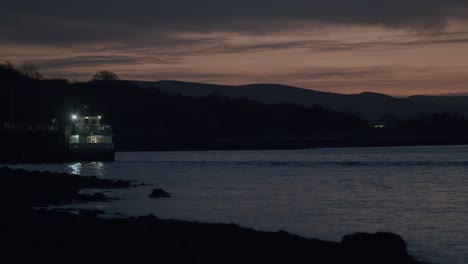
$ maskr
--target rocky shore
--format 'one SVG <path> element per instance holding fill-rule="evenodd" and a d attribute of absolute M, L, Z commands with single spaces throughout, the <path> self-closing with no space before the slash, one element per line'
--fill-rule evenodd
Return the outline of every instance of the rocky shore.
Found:
<path fill-rule="evenodd" d="M 97 201 L 104 201 L 108 199 L 103 193 L 95 193 L 91 195 L 79 193 L 79 190 L 89 188 L 103 189 L 122 188 L 126 188 L 130 187 L 130 181 L 114 181 L 106 179 L 100 179 L 94 176 L 86 177 L 63 173 L 55 173 L 23 170 L 21 169 L 13 170 L 7 167 L 0 168 L 0 204 L 1 208 L 9 208 L 13 209 L 24 208 L 28 208 L 36 206 L 44 206 L 50 204 L 59 204 L 76 202 Z"/>
<path fill-rule="evenodd" d="M 32 207 L 64 203 L 108 199 L 102 194 L 85 195 L 78 193 L 81 188 L 123 188 L 130 187 L 130 181 L 114 181 L 92 177 L 82 177 L 74 175 L 20 170 L 13 170 L 5 167 L 0 169 L 0 197 L 1 213 L 0 238 L 2 245 L 2 259 L 9 263 L 315 263 L 324 264 L 359 263 L 368 264 L 420 263 L 407 254 L 405 241 L 396 234 L 387 233 L 367 234 L 362 233 L 345 236 L 340 243 L 305 238 L 282 231 L 276 232 L 263 232 L 241 227 L 234 224 L 210 224 L 172 220 L 162 220 L 154 216 L 105 219 L 96 216 L 99 212 L 82 211 L 78 214 L 44 209 L 36 210 Z"/>

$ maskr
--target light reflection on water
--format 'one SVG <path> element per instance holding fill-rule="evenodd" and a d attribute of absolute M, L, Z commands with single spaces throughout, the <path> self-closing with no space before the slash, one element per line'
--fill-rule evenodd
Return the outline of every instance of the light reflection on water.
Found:
<path fill-rule="evenodd" d="M 110 177 L 108 173 L 110 166 L 115 166 L 115 163 L 103 162 L 72 162 L 74 163 L 52 164 L 29 164 L 9 165 L 9 167 L 14 168 L 31 170 L 48 171 L 61 173 L 65 172 L 71 174 L 85 176 L 96 176 L 106 178 Z"/>
<path fill-rule="evenodd" d="M 121 212 L 127 215 L 144 215 L 151 213 L 160 217 L 211 222 L 232 222 L 262 230 L 285 230 L 305 236 L 337 241 L 345 234 L 361 231 L 389 231 L 401 234 L 409 244 L 411 252 L 426 261 L 444 263 L 468 263 L 468 212 L 465 208 L 468 204 L 468 146 L 463 146 L 442 147 L 353 148 L 277 151 L 210 151 L 117 153 L 115 162 L 89 162 L 49 165 L 25 165 L 17 166 L 27 169 L 46 170 L 84 175 L 96 175 L 103 178 L 135 180 L 152 185 L 111 191 L 106 195 L 122 199 L 107 203 L 94 203 L 75 205 L 86 208 L 100 208 L 111 214 Z M 147 199 L 151 189 L 160 187 L 171 193 L 173 197 L 169 199 Z"/>
<path fill-rule="evenodd" d="M 90 170 L 92 175 L 95 175 L 100 177 L 104 176 L 107 168 L 104 162 L 89 162 L 91 163 L 86 163 L 86 166 L 89 166 L 89 170 Z"/>
<path fill-rule="evenodd" d="M 79 162 L 76 163 L 68 165 L 71 174 L 77 175 L 81 175 L 82 164 Z"/>
<path fill-rule="evenodd" d="M 107 168 L 110 165 L 103 163 L 105 162 L 77 162 L 75 163 L 66 165 L 69 166 L 65 172 L 67 172 L 71 174 L 80 175 L 89 175 L 101 177 L 106 176 L 106 172 Z"/>

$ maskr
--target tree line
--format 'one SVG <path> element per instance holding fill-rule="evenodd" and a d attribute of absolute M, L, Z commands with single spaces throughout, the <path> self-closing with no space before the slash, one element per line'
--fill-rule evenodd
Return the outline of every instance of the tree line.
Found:
<path fill-rule="evenodd" d="M 67 123 L 72 113 L 79 113 L 84 105 L 90 106 L 91 112 L 103 115 L 105 121 L 114 126 L 117 134 L 123 137 L 151 137 L 155 135 L 192 135 L 205 136 L 255 133 L 260 134 L 285 134 L 306 135 L 314 132 L 333 131 L 355 131 L 372 129 L 368 122 L 358 116 L 325 108 L 318 105 L 307 107 L 291 104 L 278 104 L 270 105 L 252 100 L 227 98 L 215 93 L 203 98 L 195 98 L 178 94 L 169 94 L 161 91 L 156 87 L 144 89 L 126 81 L 120 81 L 116 74 L 108 71 L 99 71 L 87 82 L 70 83 L 65 80 L 47 80 L 34 66 L 28 65 L 15 66 L 7 62 L 0 65 L 0 122 L 9 121 L 12 101 L 11 90 L 15 90 L 14 103 L 15 121 L 38 121 L 47 122 L 57 117 L 61 125 Z M 468 130 L 468 120 L 454 113 L 442 113 L 433 115 L 422 115 L 401 122 L 395 129 L 418 130 Z"/>
<path fill-rule="evenodd" d="M 0 78 L 2 81 L 11 80 L 45 80 L 45 76 L 41 73 L 36 65 L 31 63 L 26 63 L 18 65 L 13 64 L 10 60 L 0 64 Z M 106 70 L 103 70 L 98 72 L 92 76 L 91 81 L 116 81 L 120 79 L 117 74 Z"/>

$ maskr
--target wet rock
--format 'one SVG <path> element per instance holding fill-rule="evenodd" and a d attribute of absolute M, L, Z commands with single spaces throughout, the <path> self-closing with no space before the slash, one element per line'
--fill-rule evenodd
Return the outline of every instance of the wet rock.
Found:
<path fill-rule="evenodd" d="M 157 188 L 159 189 L 153 189 L 152 193 L 147 197 L 151 198 L 158 198 L 171 197 L 171 195 L 165 191 L 161 189 Z"/>
<path fill-rule="evenodd" d="M 95 193 L 92 195 L 92 199 L 95 201 L 105 201 L 107 200 L 107 196 L 101 193 Z"/>
<path fill-rule="evenodd" d="M 95 217 L 101 214 L 105 214 L 105 212 L 101 210 L 95 209 L 80 209 L 79 211 L 79 215 L 84 216 L 91 217 Z"/>
<path fill-rule="evenodd" d="M 101 202 L 108 201 L 108 197 L 105 195 L 101 193 L 93 193 L 92 195 L 88 194 L 76 194 L 76 196 L 74 198 L 74 202 Z"/>

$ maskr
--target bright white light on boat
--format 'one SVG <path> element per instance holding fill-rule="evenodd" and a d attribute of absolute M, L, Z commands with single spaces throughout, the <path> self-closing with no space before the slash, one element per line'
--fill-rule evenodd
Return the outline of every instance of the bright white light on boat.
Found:
<path fill-rule="evenodd" d="M 101 119 L 101 116 L 99 114 L 98 119 Z"/>
<path fill-rule="evenodd" d="M 77 119 L 77 115 L 73 114 L 72 117 L 73 120 L 76 120 Z"/>
<path fill-rule="evenodd" d="M 72 135 L 70 138 L 70 143 L 77 144 L 79 143 L 79 135 Z"/>

